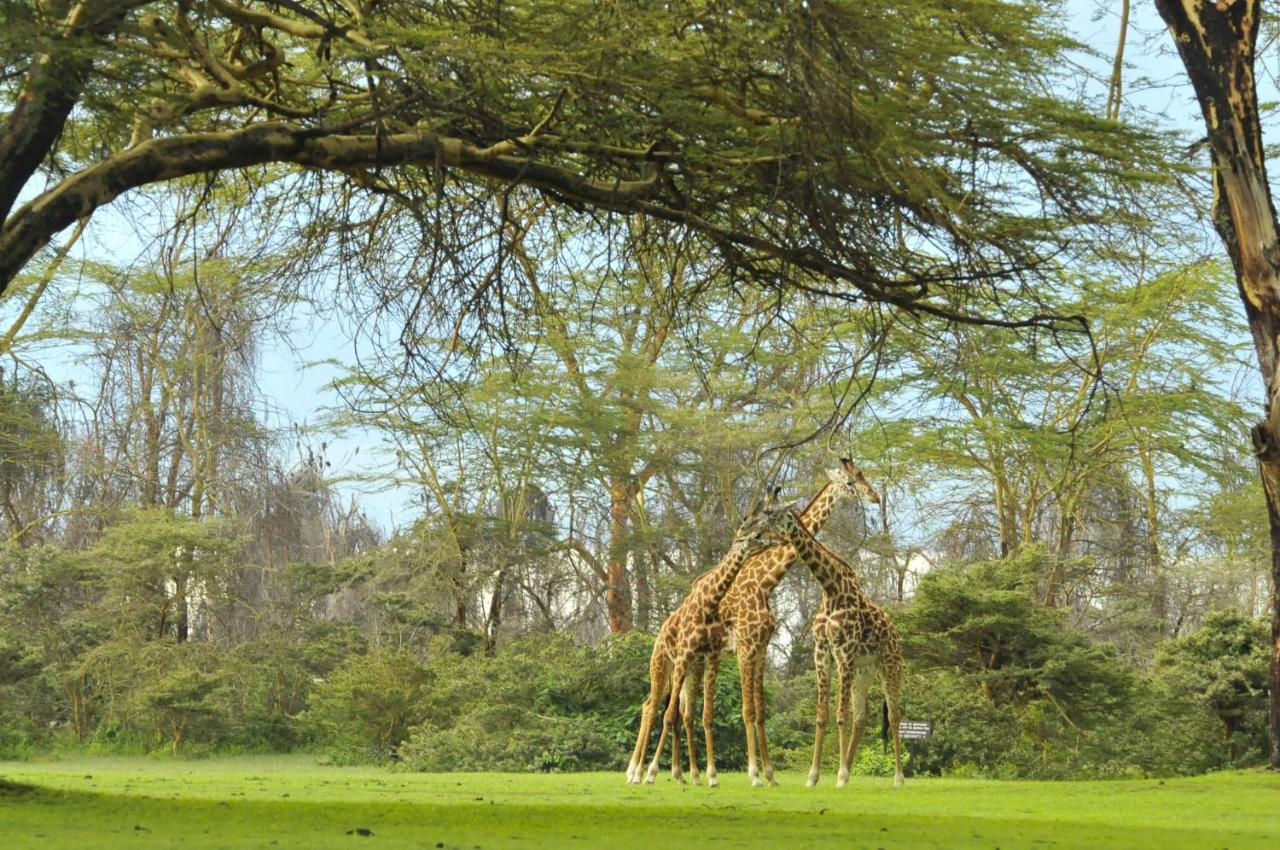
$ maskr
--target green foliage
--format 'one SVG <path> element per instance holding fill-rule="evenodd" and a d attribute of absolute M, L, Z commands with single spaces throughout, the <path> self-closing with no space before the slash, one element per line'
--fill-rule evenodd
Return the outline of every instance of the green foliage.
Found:
<path fill-rule="evenodd" d="M 444 710 L 440 704 L 442 693 L 434 687 L 435 674 L 406 653 L 372 648 L 368 653 L 352 655 L 336 668 L 314 689 L 306 719 L 318 729 L 318 739 L 329 747 L 339 759 L 346 761 L 376 761 L 388 759 L 414 726 Z"/>
<path fill-rule="evenodd" d="M 380 588 L 377 559 L 295 564 L 281 572 L 280 598 L 255 636 L 225 646 L 214 640 L 176 641 L 173 629 L 150 627 L 172 602 L 172 570 L 216 589 L 227 576 L 234 538 L 224 530 L 175 519 L 129 516 L 90 553 L 71 553 L 54 547 L 0 550 L 0 693 L 8 709 L 0 719 L 0 752 L 20 759 L 51 748 L 116 753 L 287 750 L 316 746 L 340 762 L 396 761 L 413 770 L 620 770 L 634 740 L 653 638 L 637 631 L 585 646 L 554 632 L 505 641 L 495 653 L 479 652 L 479 636 L 452 625 L 411 593 Z M 894 612 L 912 667 L 904 685 L 905 717 L 934 723 L 933 739 L 913 746 L 917 772 L 1008 778 L 1191 774 L 1260 760 L 1265 742 L 1266 631 L 1262 625 L 1229 611 L 1209 615 L 1202 629 L 1162 645 L 1150 670 L 1127 667 L 1106 644 L 1097 643 L 1066 625 L 1066 612 L 1039 604 L 1036 590 L 1056 561 L 1032 547 L 1016 558 L 935 569 L 920 580 L 913 606 Z M 771 753 L 781 770 L 807 766 L 812 746 L 815 684 L 811 670 L 788 679 L 767 678 Z M 731 656 L 721 665 L 715 724 L 719 767 L 733 771 L 745 761 L 737 668 Z M 313 606 L 353 587 L 366 587 L 368 619 L 362 626 L 317 618 Z M 870 723 L 854 771 L 879 776 L 889 762 L 878 741 L 881 695 L 877 684 L 870 696 Z M 140 603 L 129 616 L 115 616 L 133 598 Z"/>
<path fill-rule="evenodd" d="M 1210 614 L 1200 630 L 1171 641 L 1162 646 L 1156 657 L 1155 673 L 1169 697 L 1181 703 L 1190 717 L 1208 710 L 1221 726 L 1227 764 L 1255 764 L 1267 751 L 1267 688 L 1270 659 L 1270 630 L 1264 622 L 1246 617 L 1236 611 L 1218 611 Z"/>
<path fill-rule="evenodd" d="M 110 622 L 117 633 L 126 631 L 143 640 L 161 637 L 177 629 L 187 603 L 186 594 L 197 588 L 210 603 L 225 597 L 235 565 L 232 557 L 238 544 L 230 524 L 216 520 L 198 521 L 169 510 L 141 510 L 126 512 L 118 521 L 110 525 L 91 553 L 91 561 L 100 573 L 105 592 L 96 607 L 100 618 Z"/>
<path fill-rule="evenodd" d="M 149 673 L 131 695 L 139 716 L 139 722 L 149 726 L 157 736 L 168 741 L 172 752 L 176 755 L 184 741 L 195 737 L 208 742 L 217 739 L 223 717 L 213 696 L 225 684 L 216 649 L 208 644 L 187 642 L 180 644 L 154 642 L 141 649 L 137 659 Z"/>
<path fill-rule="evenodd" d="M 1076 722 L 1105 714 L 1124 698 L 1131 683 L 1111 647 L 1095 643 L 1065 625 L 1066 611 L 1038 605 L 1033 594 L 1040 578 L 1050 569 L 1045 552 L 1034 548 L 1013 559 L 979 563 L 931 572 L 921 579 L 914 605 L 900 615 L 906 652 L 918 664 L 940 666 L 966 675 L 986 700 L 995 706 L 1043 699 L 1056 706 L 1068 722 Z"/>
<path fill-rule="evenodd" d="M 56 547 L 21 548 L 9 545 L 0 549 L 0 646 L 4 646 L 4 672 L 0 674 L 0 694 L 15 718 L 26 718 L 26 737 L 36 742 L 45 739 L 50 724 L 67 724 L 75 737 L 84 739 L 92 725 L 87 681 L 82 668 L 85 656 L 104 635 L 104 627 L 90 615 L 90 606 L 100 586 L 96 573 L 81 555 Z"/>
<path fill-rule="evenodd" d="M 1147 672 L 1122 667 L 1108 646 L 1095 644 L 1064 625 L 1064 612 L 1039 606 L 1031 595 L 1045 569 L 1044 553 L 1032 550 L 1015 559 L 938 570 L 922 579 L 915 603 L 900 619 L 914 671 L 906 683 L 907 715 L 933 721 L 934 737 L 919 747 L 918 770 L 966 775 L 1060 777 L 1088 775 L 1184 774 L 1259 761 L 1265 751 L 1265 689 L 1268 643 L 1263 625 L 1229 612 L 1212 615 L 1202 630 L 1160 646 L 1155 667 Z"/>
<path fill-rule="evenodd" d="M 653 639 L 636 633 L 609 640 L 595 648 L 577 647 L 564 636 L 552 635 L 512 642 L 494 657 L 435 656 L 430 668 L 437 673 L 435 697 L 444 708 L 420 725 L 398 753 L 406 767 L 422 770 L 558 770 L 620 768 L 634 736 L 632 724 L 646 689 L 644 674 Z"/>

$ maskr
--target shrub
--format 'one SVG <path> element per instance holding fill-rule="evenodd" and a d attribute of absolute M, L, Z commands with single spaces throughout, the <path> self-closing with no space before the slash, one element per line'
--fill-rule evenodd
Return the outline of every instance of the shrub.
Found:
<path fill-rule="evenodd" d="M 381 761 L 392 757 L 411 729 L 438 711 L 439 702 L 431 687 L 435 676 L 405 652 L 377 649 L 352 657 L 337 667 L 324 682 L 315 687 L 306 718 L 313 725 L 317 737 L 336 757 L 346 761 Z"/>

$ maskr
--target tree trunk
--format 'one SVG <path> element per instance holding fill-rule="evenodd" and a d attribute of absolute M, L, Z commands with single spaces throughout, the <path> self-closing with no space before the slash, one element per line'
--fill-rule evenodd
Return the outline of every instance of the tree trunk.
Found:
<path fill-rule="evenodd" d="M 649 631 L 652 627 L 652 614 L 653 606 L 650 576 L 657 576 L 659 568 L 659 561 L 656 554 L 651 551 L 647 559 L 638 559 L 636 564 L 635 587 L 634 624 L 644 631 Z"/>
<path fill-rule="evenodd" d="M 186 643 L 189 638 L 189 612 L 187 578 L 187 574 L 183 573 L 175 577 L 174 605 L 175 609 L 175 625 L 176 639 L 178 643 Z M 189 571 L 192 554 L 189 547 L 184 546 L 181 557 L 185 565 Z"/>
<path fill-rule="evenodd" d="M 1230 255 L 1266 389 L 1265 418 L 1251 429 L 1267 505 L 1272 551 L 1272 647 L 1269 694 L 1271 767 L 1280 770 L 1280 397 L 1280 378 L 1276 372 L 1280 351 L 1280 249 L 1275 209 L 1266 175 L 1253 66 L 1261 9 L 1259 0 L 1219 0 L 1156 0 L 1157 8 L 1170 29 L 1195 91 L 1205 119 L 1214 170 L 1214 223 Z"/>
<path fill-rule="evenodd" d="M 631 612 L 631 597 L 628 579 L 628 550 L 627 543 L 630 509 L 630 489 L 622 482 L 614 480 L 610 485 L 610 524 L 606 590 L 606 605 L 611 635 L 628 631 L 632 627 Z"/>
<path fill-rule="evenodd" d="M 1163 630 L 1168 618 L 1168 587 L 1163 565 L 1159 542 L 1159 505 L 1156 488 L 1156 475 L 1150 449 L 1145 447 L 1140 452 L 1146 485 L 1145 498 L 1147 559 L 1151 580 L 1151 597 L 1152 613 L 1159 621 Z"/>
<path fill-rule="evenodd" d="M 502 569 L 497 572 L 484 628 L 484 641 L 483 650 L 485 655 L 490 656 L 495 654 L 496 648 L 497 632 L 501 626 L 503 605 L 506 595 L 506 570 Z"/>
<path fill-rule="evenodd" d="M 452 623 L 460 628 L 467 628 L 469 605 L 470 600 L 466 584 L 466 550 L 460 550 L 458 570 L 456 578 L 455 597 L 455 609 Z"/>

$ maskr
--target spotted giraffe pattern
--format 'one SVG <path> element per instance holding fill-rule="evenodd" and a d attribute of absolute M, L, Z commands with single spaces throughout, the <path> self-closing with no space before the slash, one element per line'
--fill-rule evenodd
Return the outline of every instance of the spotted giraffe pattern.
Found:
<path fill-rule="evenodd" d="M 776 630 L 777 621 L 770 604 L 773 591 L 796 562 L 797 550 L 788 543 L 764 550 L 749 559 L 720 605 L 720 619 L 731 632 L 739 667 L 742 697 L 742 714 L 747 745 L 748 773 L 752 786 L 777 785 L 768 750 L 765 727 L 764 676 L 768 645 Z M 842 458 L 839 466 L 828 471 L 829 480 L 799 515 L 805 527 L 813 536 L 820 531 L 841 499 L 861 497 L 872 503 L 878 503 L 880 498 L 859 469 L 847 458 Z M 703 689 L 712 694 L 721 656 L 716 651 L 704 661 L 711 687 Z M 711 696 L 704 698 L 704 728 L 710 737 Z M 713 768 L 708 764 L 709 782 L 713 781 Z"/>
<path fill-rule="evenodd" d="M 681 780 L 678 732 L 674 728 L 681 692 L 692 667 L 713 648 L 724 646 L 725 632 L 717 614 L 721 600 L 750 556 L 769 544 L 763 534 L 766 523 L 777 520 L 777 513 L 768 511 L 767 504 L 755 509 L 741 527 L 733 547 L 720 563 L 695 581 L 687 597 L 662 625 L 650 661 L 650 693 L 644 704 L 639 732 L 627 772 L 627 782 L 652 784 L 656 775 L 660 757 L 668 735 L 672 737 L 672 772 L 675 779 Z M 667 703 L 657 747 L 647 772 L 642 774 L 645 752 L 656 714 L 664 699 Z M 689 732 L 692 777 L 697 782 L 696 757 Z M 708 760 L 713 759 L 712 741 L 708 735 Z M 686 729 L 691 731 L 691 722 L 686 722 Z"/>
<path fill-rule="evenodd" d="M 861 590 L 854 568 L 818 542 L 806 528 L 799 514 L 790 509 L 781 521 L 781 528 L 796 548 L 798 560 L 806 565 L 823 589 L 823 601 L 813 624 L 815 666 L 818 680 L 818 700 L 813 758 L 807 784 L 811 787 L 817 783 L 829 708 L 829 665 L 834 661 L 837 677 L 840 758 L 836 787 L 844 787 L 848 780 L 850 764 L 867 724 L 867 692 L 877 671 L 882 678 L 888 710 L 888 722 L 893 741 L 895 768 L 894 786 L 903 785 L 899 731 L 901 682 L 904 665 L 898 634 L 888 614 Z M 850 729 L 850 702 L 855 716 Z"/>

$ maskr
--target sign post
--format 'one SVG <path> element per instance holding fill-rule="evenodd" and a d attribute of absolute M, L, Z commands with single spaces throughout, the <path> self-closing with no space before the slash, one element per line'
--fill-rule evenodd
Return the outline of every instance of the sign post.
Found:
<path fill-rule="evenodd" d="M 932 736 L 932 724 L 928 721 L 900 721 L 898 729 L 899 738 L 907 742 L 908 756 L 908 764 L 905 772 L 909 776 L 914 775 L 914 755 L 917 741 L 926 741 Z"/>

